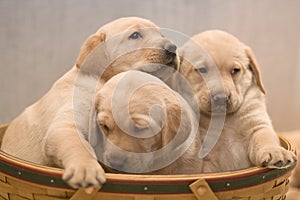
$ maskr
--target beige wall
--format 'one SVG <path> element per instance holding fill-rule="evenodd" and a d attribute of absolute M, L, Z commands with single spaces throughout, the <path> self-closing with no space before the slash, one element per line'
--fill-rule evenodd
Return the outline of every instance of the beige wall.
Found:
<path fill-rule="evenodd" d="M 247 0 L 243 1 L 233 0 L 214 0 L 210 1 L 202 0 L 113 0 L 100 1 L 92 0 L 30 0 L 26 1 L 10 0 L 0 0 L 0 7 L 0 123 L 7 123 L 25 108 L 36 100 L 50 88 L 53 82 L 65 72 L 72 67 L 82 43 L 86 37 L 94 32 L 103 24 L 116 18 L 133 15 L 148 18 L 160 26 L 176 30 L 191 36 L 196 33 L 209 29 L 220 29 L 230 32 L 252 47 L 262 68 L 263 80 L 267 89 L 267 101 L 270 115 L 277 130 L 288 130 L 300 128 L 300 11 L 300 1 L 294 0 L 285 1 L 281 0 Z"/>

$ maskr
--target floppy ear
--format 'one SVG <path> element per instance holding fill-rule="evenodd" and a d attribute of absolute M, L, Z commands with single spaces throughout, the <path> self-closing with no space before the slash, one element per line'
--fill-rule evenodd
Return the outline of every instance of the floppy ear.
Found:
<path fill-rule="evenodd" d="M 81 48 L 79 55 L 76 62 L 76 67 L 79 68 L 80 68 L 82 64 L 88 55 L 96 46 L 105 41 L 106 35 L 104 32 L 99 32 L 101 33 L 96 33 L 92 35 L 86 40 Z"/>
<path fill-rule="evenodd" d="M 163 123 L 162 132 L 161 131 L 162 137 L 162 146 L 165 146 L 169 144 L 169 142 L 171 142 L 176 135 L 178 133 L 181 121 L 181 116 L 182 118 L 181 112 L 181 108 L 179 104 L 173 104 L 167 111 L 165 118 L 165 123 Z"/>
<path fill-rule="evenodd" d="M 97 106 L 96 108 L 92 107 L 90 112 L 89 119 L 88 141 L 93 148 L 95 153 L 98 160 L 102 160 L 104 155 L 105 149 L 105 142 L 106 138 L 104 134 L 99 126 L 97 118 Z"/>
<path fill-rule="evenodd" d="M 246 47 L 246 52 L 247 56 L 249 59 L 250 65 L 250 69 L 252 70 L 256 80 L 256 83 L 264 95 L 265 93 L 266 95 L 266 91 L 264 87 L 262 82 L 261 73 L 259 67 L 259 66 L 253 52 L 250 47 Z"/>
<path fill-rule="evenodd" d="M 163 147 L 169 144 L 174 137 L 175 136 L 168 126 L 170 126 L 170 125 L 170 124 L 168 124 L 166 123 L 162 129 L 162 133 L 161 131 L 162 137 L 162 147 Z M 173 125 L 171 123 L 171 126 Z"/>
<path fill-rule="evenodd" d="M 184 54 L 182 50 L 180 49 L 179 48 L 178 54 L 179 60 L 178 64 L 177 71 L 180 72 L 182 71 L 182 67 L 181 69 L 184 59 Z"/>
<path fill-rule="evenodd" d="M 97 115 L 94 108 L 92 107 L 90 112 L 89 119 L 88 139 L 89 142 L 93 148 L 100 144 L 103 139 L 103 134 L 101 130 L 98 125 L 97 119 Z"/>
<path fill-rule="evenodd" d="M 99 104 L 100 99 L 98 94 L 97 94 L 92 104 L 93 105 L 91 108 L 89 115 L 89 122 L 88 139 L 89 143 L 94 147 L 95 147 L 100 144 L 103 143 L 103 139 L 104 135 L 98 123 L 98 115 L 99 109 L 98 111 L 99 106 L 100 102 Z"/>

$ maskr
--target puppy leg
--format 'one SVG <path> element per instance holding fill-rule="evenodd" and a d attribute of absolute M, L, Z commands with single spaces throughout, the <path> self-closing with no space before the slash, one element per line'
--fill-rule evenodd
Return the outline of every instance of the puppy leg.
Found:
<path fill-rule="evenodd" d="M 70 123 L 64 123 L 61 121 L 58 123 L 53 123 L 48 132 L 45 140 L 44 149 L 46 156 L 50 158 L 52 162 L 59 166 L 63 167 L 65 170 L 63 175 L 63 179 L 73 188 L 95 186 L 103 184 L 105 181 L 105 176 L 104 171 L 98 162 L 95 153 L 90 145 L 77 130 L 74 124 Z"/>
<path fill-rule="evenodd" d="M 287 150 L 280 146 L 278 137 L 277 136 L 275 132 L 267 128 L 263 128 L 258 130 L 254 133 L 250 139 L 249 146 L 249 155 L 250 159 L 254 165 L 261 166 L 263 166 L 271 168 L 284 168 L 289 166 L 296 161 L 296 157 L 295 154 Z"/>

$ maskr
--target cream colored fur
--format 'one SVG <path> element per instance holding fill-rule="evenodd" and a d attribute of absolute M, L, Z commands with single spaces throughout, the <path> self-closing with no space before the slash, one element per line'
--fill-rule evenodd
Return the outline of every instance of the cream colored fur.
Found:
<path fill-rule="evenodd" d="M 198 98 L 199 108 L 201 113 L 199 126 L 207 130 L 211 124 L 212 111 L 217 115 L 222 115 L 222 111 L 226 110 L 225 123 L 220 125 L 222 129 L 221 135 L 213 149 L 204 159 L 204 165 L 203 172 L 214 172 L 229 171 L 247 168 L 253 166 L 264 166 L 272 168 L 280 168 L 290 166 L 296 159 L 294 154 L 280 146 L 278 138 L 274 130 L 270 119 L 267 113 L 264 94 L 265 90 L 262 83 L 259 67 L 255 57 L 250 48 L 231 35 L 222 31 L 215 30 L 204 32 L 194 36 L 180 50 L 182 60 L 180 71 L 191 84 Z M 226 104 L 216 106 L 212 107 L 212 100 L 216 95 L 223 96 L 226 100 Z M 202 141 L 207 133 L 203 131 L 202 135 Z"/>
<path fill-rule="evenodd" d="M 113 168 L 116 166 L 119 171 L 128 172 L 138 172 L 150 174 L 184 174 L 199 172 L 202 168 L 202 162 L 198 159 L 198 155 L 196 147 L 200 145 L 197 132 L 198 120 L 194 112 L 186 101 L 177 93 L 172 90 L 164 83 L 157 78 L 145 73 L 134 71 L 127 71 L 119 74 L 110 79 L 97 93 L 96 98 L 96 103 L 97 120 L 108 140 L 113 144 L 127 152 L 146 153 L 142 158 L 149 157 L 146 163 L 140 163 L 140 159 L 132 159 L 130 153 L 124 153 L 112 148 L 110 143 L 106 142 L 103 161 Z M 146 170 L 150 166 L 157 166 L 165 160 L 174 158 L 175 155 L 176 159 L 161 168 Z M 153 152 L 161 149 L 169 146 L 171 149 L 160 154 L 161 158 L 157 157 L 151 157 Z M 191 142 L 184 146 L 186 149 L 180 158 L 176 153 L 179 146 L 187 141 Z M 135 82 L 140 82 L 139 88 L 135 89 Z M 141 139 L 140 136 L 147 133 L 147 137 Z M 131 96 L 127 103 L 126 98 L 127 95 Z M 117 100 L 113 95 L 119 94 Z M 117 170 L 109 169 L 112 173 Z M 145 171 L 138 171 L 144 168 L 145 166 Z M 112 111 L 119 107 L 116 112 Z M 124 87 L 119 89 L 120 85 Z M 170 143 L 176 141 L 176 143 Z"/>
<path fill-rule="evenodd" d="M 1 149 L 10 154 L 28 161 L 44 165 L 61 167 L 65 169 L 63 179 L 73 188 L 92 186 L 101 184 L 105 182 L 105 177 L 103 169 L 98 163 L 95 153 L 91 146 L 87 141 L 88 133 L 88 121 L 92 103 L 92 98 L 98 81 L 100 86 L 115 74 L 131 69 L 152 70 L 147 64 L 152 63 L 165 64 L 176 67 L 176 56 L 165 51 L 168 46 L 172 45 L 168 39 L 164 38 L 160 32 L 158 27 L 148 20 L 134 17 L 121 18 L 105 25 L 94 34 L 86 40 L 82 47 L 75 66 L 67 73 L 54 83 L 51 89 L 40 99 L 35 103 L 27 108 L 15 119 L 10 124 L 4 136 Z M 131 36 L 136 32 L 140 33 L 140 37 Z M 74 117 L 82 116 L 80 121 Z"/>

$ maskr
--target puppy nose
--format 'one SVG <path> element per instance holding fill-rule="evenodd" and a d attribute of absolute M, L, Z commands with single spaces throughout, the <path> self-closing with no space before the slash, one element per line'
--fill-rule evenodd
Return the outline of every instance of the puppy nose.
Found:
<path fill-rule="evenodd" d="M 110 154 L 107 158 L 107 160 L 112 168 L 120 171 L 123 169 L 124 164 L 126 160 L 126 158 L 119 155 L 114 155 Z"/>
<path fill-rule="evenodd" d="M 228 95 L 224 94 L 226 93 L 220 92 L 222 93 L 217 93 L 213 95 L 212 96 L 211 98 L 216 105 L 227 105 L 228 101 L 228 97 L 229 99 Z"/>
<path fill-rule="evenodd" d="M 176 55 L 177 46 L 174 44 L 170 43 L 166 43 L 163 47 L 163 48 L 166 52 L 167 54 Z"/>

